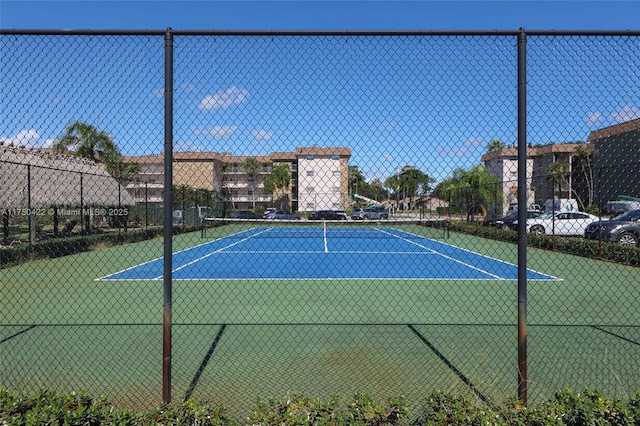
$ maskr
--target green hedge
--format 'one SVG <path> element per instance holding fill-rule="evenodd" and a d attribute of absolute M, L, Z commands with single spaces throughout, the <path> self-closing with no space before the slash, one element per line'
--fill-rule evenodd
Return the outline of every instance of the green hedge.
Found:
<path fill-rule="evenodd" d="M 77 235 L 48 239 L 36 242 L 32 244 L 24 243 L 0 250 L 0 268 L 19 264 L 31 260 L 60 257 L 92 250 L 96 247 L 113 246 L 147 240 L 163 235 L 163 229 L 159 227 L 145 229 L 131 229 L 125 232 L 120 231 L 108 232 L 85 235 Z M 173 233 L 177 234 L 197 231 L 200 227 L 173 227 Z"/>
<path fill-rule="evenodd" d="M 527 234 L 527 246 L 555 251 L 585 257 L 609 261 L 632 266 L 640 266 L 640 248 L 624 246 L 616 243 L 594 241 L 576 237 L 566 237 L 543 235 Z M 491 227 L 483 227 L 480 223 L 459 221 L 452 221 L 449 226 L 450 232 L 457 232 L 517 244 L 518 240 L 518 231 L 498 229 Z M 430 226 L 445 227 L 446 222 L 430 224 Z"/>
<path fill-rule="evenodd" d="M 213 406 L 203 403 L 199 404 L 189 400 L 172 404 L 163 404 L 151 410 L 139 412 L 126 409 L 115 409 L 105 397 L 94 398 L 86 393 L 62 395 L 46 390 L 34 395 L 23 395 L 0 388 L 0 424 L 9 426 L 18 425 L 233 425 L 241 424 L 262 425 L 494 425 L 627 425 L 640 424 L 640 391 L 627 400 L 608 398 L 598 392 L 590 390 L 578 392 L 568 389 L 559 392 L 550 400 L 535 407 L 525 407 L 516 400 L 510 400 L 498 406 L 490 407 L 473 402 L 467 398 L 434 391 L 415 407 L 410 407 L 403 398 L 394 398 L 381 403 L 364 394 L 357 394 L 344 402 L 335 396 L 326 401 L 316 398 L 289 394 L 282 398 L 266 402 L 258 401 L 255 407 L 244 420 L 230 419 L 222 406 Z"/>

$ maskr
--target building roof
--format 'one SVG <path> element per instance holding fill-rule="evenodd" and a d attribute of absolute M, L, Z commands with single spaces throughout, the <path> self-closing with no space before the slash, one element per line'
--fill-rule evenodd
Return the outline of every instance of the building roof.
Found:
<path fill-rule="evenodd" d="M 587 139 L 588 142 L 598 141 L 604 139 L 621 134 L 637 130 L 640 130 L 640 118 L 639 118 L 624 122 L 593 131 L 589 135 Z"/>
<path fill-rule="evenodd" d="M 103 206 L 134 205 L 135 201 L 128 193 L 101 165 L 89 160 L 61 154 L 55 154 L 48 150 L 17 148 L 10 145 L 0 145 L 0 179 L 3 189 L 0 193 L 0 207 L 11 209 L 56 206 Z"/>
<path fill-rule="evenodd" d="M 312 155 L 323 156 L 327 156 L 338 155 L 342 157 L 350 157 L 351 153 L 350 148 L 342 147 L 320 147 L 314 146 L 312 147 L 302 147 L 296 148 L 295 153 L 297 156 Z"/>
<path fill-rule="evenodd" d="M 241 163 L 247 158 L 254 158 L 262 163 L 266 163 L 288 161 L 295 161 L 298 157 L 307 155 L 326 156 L 338 155 L 341 157 L 351 157 L 351 152 L 350 148 L 340 147 L 299 147 L 293 152 L 274 152 L 268 155 L 260 156 L 254 156 L 246 155 L 240 156 L 230 155 L 229 153 L 207 152 L 173 152 L 173 161 L 219 161 L 225 163 Z M 152 155 L 130 156 L 125 157 L 124 161 L 128 163 L 149 164 L 162 164 L 164 161 L 164 153 Z"/>
<path fill-rule="evenodd" d="M 518 154 L 518 147 L 505 147 L 505 148 L 485 154 L 481 158 L 482 161 L 490 161 L 496 159 L 507 157 L 516 157 Z M 535 152 L 533 148 L 527 148 L 527 154 L 529 157 L 533 156 Z"/>
<path fill-rule="evenodd" d="M 574 152 L 576 147 L 583 144 L 577 143 L 552 143 L 529 148 L 528 147 L 527 152 L 528 158 L 539 156 L 551 153 L 570 153 Z M 500 150 L 494 151 L 488 154 L 484 154 L 481 158 L 482 161 L 489 161 L 506 157 L 517 157 L 518 153 L 518 149 L 515 147 L 507 147 Z"/>

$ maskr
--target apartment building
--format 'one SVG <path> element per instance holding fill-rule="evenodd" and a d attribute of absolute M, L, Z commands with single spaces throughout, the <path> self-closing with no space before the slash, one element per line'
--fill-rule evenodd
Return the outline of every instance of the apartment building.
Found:
<path fill-rule="evenodd" d="M 312 147 L 310 148 L 299 148 L 295 151 L 298 173 L 298 211 L 311 211 L 331 209 L 346 210 L 348 203 L 348 162 L 351 151 L 347 148 L 328 148 Z"/>
<path fill-rule="evenodd" d="M 506 213 L 510 205 L 517 204 L 518 194 L 517 195 L 518 183 L 518 160 L 516 147 L 511 146 L 483 155 L 482 160 L 486 166 L 488 172 L 492 175 L 497 177 L 501 183 L 499 190 L 502 197 L 502 214 Z M 527 187 L 532 189 L 533 173 L 533 149 L 528 149 L 528 156 L 526 160 L 527 176 Z M 532 190 L 527 193 L 527 204 L 535 204 L 535 191 Z"/>
<path fill-rule="evenodd" d="M 571 143 L 553 143 L 534 147 L 527 148 L 526 170 L 527 205 L 537 204 L 542 206 L 547 199 L 559 198 L 574 199 L 576 188 L 576 180 L 581 178 L 573 167 L 575 150 L 581 144 Z M 501 181 L 502 211 L 505 214 L 509 206 L 517 204 L 518 174 L 518 168 L 517 147 L 511 146 L 483 155 L 481 159 L 485 164 L 489 173 L 497 177 Z M 555 178 L 549 174 L 550 164 L 561 160 L 568 165 L 567 175 Z"/>
<path fill-rule="evenodd" d="M 640 118 L 638 118 L 591 132 L 587 140 L 595 147 L 595 154 L 593 159 L 594 201 L 601 209 L 606 209 L 607 201 L 615 200 L 619 196 L 623 195 L 640 198 Z"/>
<path fill-rule="evenodd" d="M 206 152 L 174 152 L 173 157 L 173 184 L 175 188 L 182 187 L 207 190 L 223 199 L 228 209 L 251 209 L 255 207 L 270 207 L 274 205 L 274 195 L 264 193 L 264 179 L 271 175 L 274 165 L 285 165 L 291 172 L 290 187 L 284 190 L 287 201 L 287 206 L 279 206 L 295 211 L 311 211 L 323 209 L 346 209 L 348 204 L 348 163 L 351 153 L 350 148 L 298 147 L 292 152 L 275 152 L 265 156 L 236 156 L 230 153 Z M 126 188 L 138 202 L 146 201 L 161 204 L 164 178 L 164 155 L 133 156 L 126 157 L 124 161 L 140 164 L 139 180 L 128 184 Z M 245 169 L 245 162 L 249 157 L 261 164 L 255 174 L 249 175 Z"/>

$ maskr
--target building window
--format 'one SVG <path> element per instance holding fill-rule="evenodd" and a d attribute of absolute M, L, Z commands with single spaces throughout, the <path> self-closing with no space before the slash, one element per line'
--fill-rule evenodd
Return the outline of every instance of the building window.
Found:
<path fill-rule="evenodd" d="M 314 170 L 307 170 L 306 175 L 311 177 L 315 175 L 315 174 Z"/>
<path fill-rule="evenodd" d="M 306 190 L 307 193 L 313 193 L 315 192 L 315 188 L 313 187 L 307 187 Z"/>
<path fill-rule="evenodd" d="M 306 207 L 308 211 L 309 210 L 314 210 L 315 208 L 315 204 L 313 203 L 307 203 Z"/>
<path fill-rule="evenodd" d="M 340 192 L 340 188 L 338 187 L 332 187 L 332 191 L 333 193 L 337 193 Z"/>
<path fill-rule="evenodd" d="M 333 176 L 338 177 L 340 176 L 340 172 L 339 170 L 335 170 L 332 172 Z"/>
<path fill-rule="evenodd" d="M 333 160 L 338 160 L 340 159 L 339 155 L 332 155 L 331 158 Z"/>
<path fill-rule="evenodd" d="M 312 155 L 308 155 L 304 158 L 307 160 L 314 160 L 314 156 Z"/>

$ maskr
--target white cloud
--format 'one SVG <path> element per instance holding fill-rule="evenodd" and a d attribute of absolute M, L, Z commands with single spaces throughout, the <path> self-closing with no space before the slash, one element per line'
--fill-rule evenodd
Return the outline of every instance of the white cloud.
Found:
<path fill-rule="evenodd" d="M 593 126 L 599 122 L 603 119 L 603 117 L 601 113 L 597 111 L 596 111 L 589 114 L 586 121 L 586 125 L 589 127 Z"/>
<path fill-rule="evenodd" d="M 184 92 L 193 92 L 196 90 L 196 86 L 192 84 L 188 83 L 184 83 L 180 85 L 181 90 Z"/>
<path fill-rule="evenodd" d="M 177 142 L 175 143 L 174 144 L 174 150 L 178 152 L 200 152 L 202 148 L 198 145 L 191 142 Z"/>
<path fill-rule="evenodd" d="M 446 146 L 437 146 L 436 149 L 438 152 L 446 154 L 450 156 L 455 156 L 459 157 L 464 156 L 469 152 L 466 149 L 454 148 Z"/>
<path fill-rule="evenodd" d="M 625 105 L 619 110 L 611 114 L 611 119 L 619 123 L 635 119 L 640 118 L 640 109 L 639 107 L 627 104 Z"/>
<path fill-rule="evenodd" d="M 14 146 L 35 147 L 43 147 L 38 142 L 40 138 L 40 135 L 37 130 L 33 129 L 23 130 L 19 132 L 15 135 L 11 137 L 5 138 L 4 137 L 0 138 L 0 141 L 6 144 L 13 144 Z"/>
<path fill-rule="evenodd" d="M 262 129 L 256 129 L 251 131 L 252 136 L 256 139 L 261 140 L 269 140 L 273 137 L 272 133 Z"/>
<path fill-rule="evenodd" d="M 487 145 L 487 142 L 479 138 L 474 137 L 470 137 L 464 142 L 464 146 L 479 146 L 483 147 Z"/>
<path fill-rule="evenodd" d="M 242 89 L 235 87 L 231 87 L 222 92 L 218 92 L 212 95 L 203 98 L 198 106 L 201 109 L 207 110 L 216 109 L 226 109 L 234 105 L 243 103 L 246 99 L 249 93 L 247 90 Z"/>
<path fill-rule="evenodd" d="M 384 153 L 382 159 L 381 157 L 381 161 L 390 163 L 394 161 L 395 159 L 393 154 L 389 153 Z"/>
<path fill-rule="evenodd" d="M 238 126 L 216 126 L 210 129 L 195 129 L 193 134 L 200 135 L 208 135 L 213 137 L 217 139 L 226 137 L 230 136 L 237 130 Z"/>

